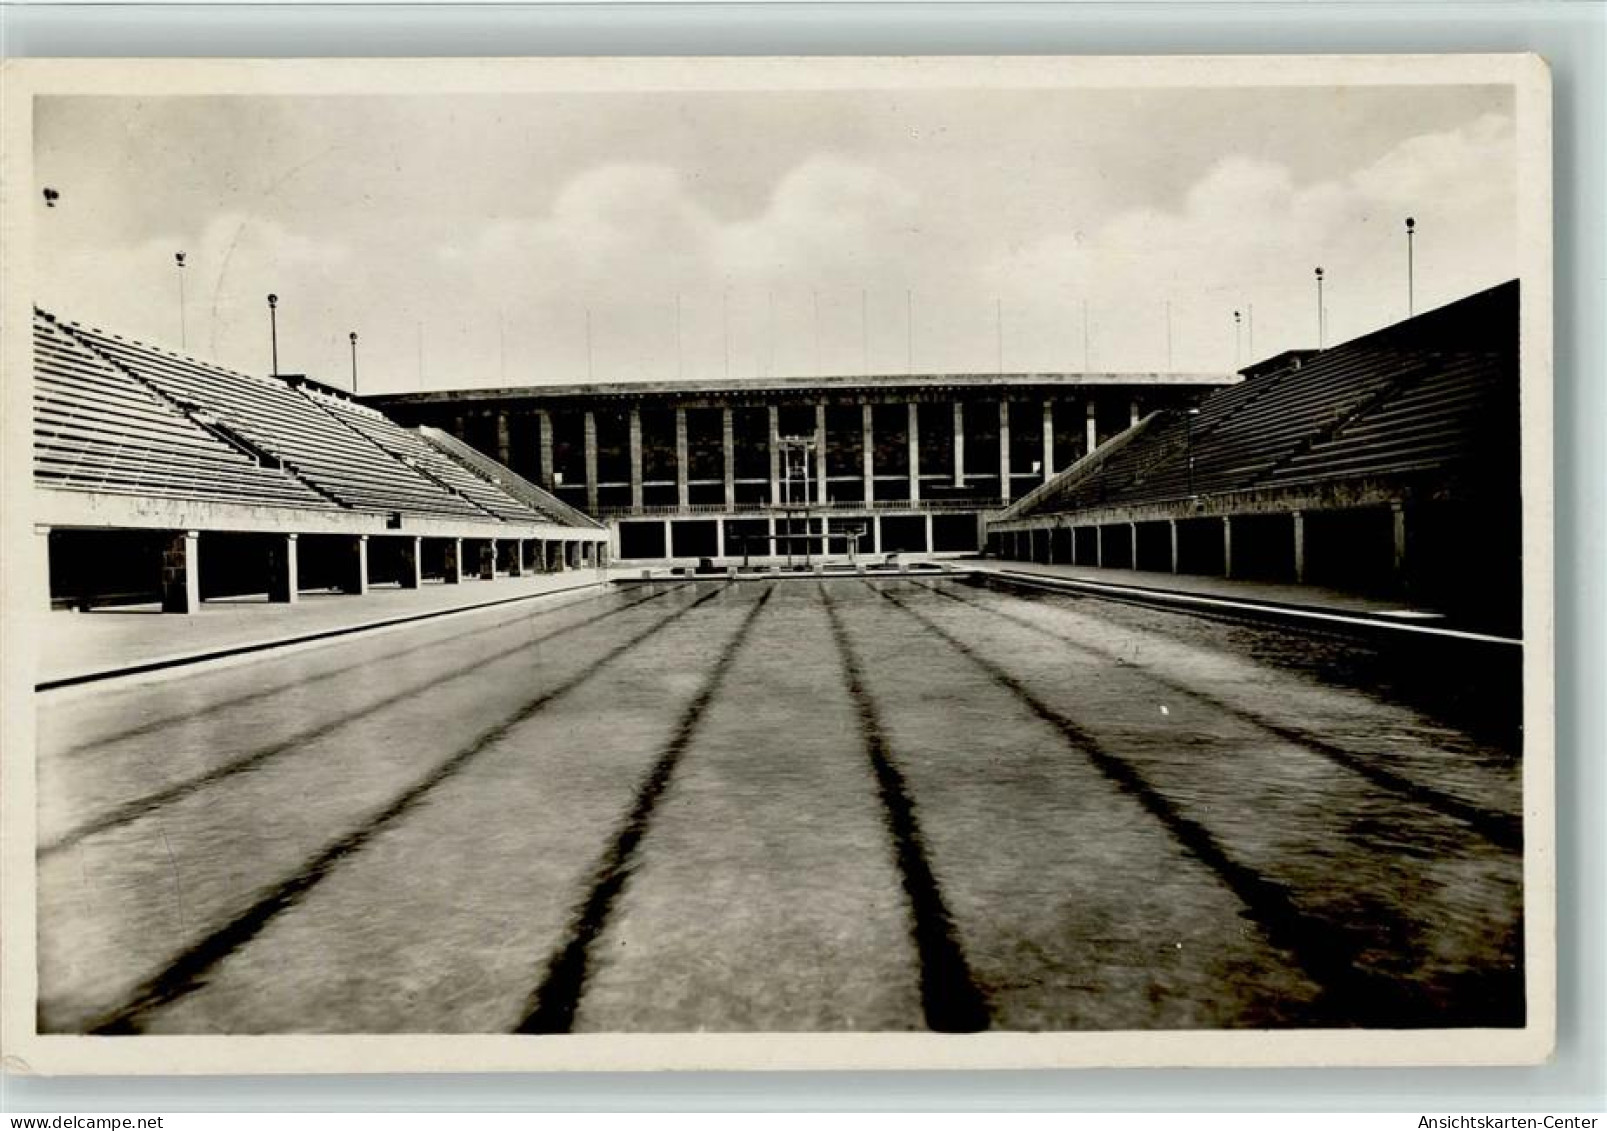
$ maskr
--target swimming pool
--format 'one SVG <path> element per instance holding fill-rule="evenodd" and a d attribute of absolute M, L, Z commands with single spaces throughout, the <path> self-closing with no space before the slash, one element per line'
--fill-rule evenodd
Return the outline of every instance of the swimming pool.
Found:
<path fill-rule="evenodd" d="M 164 1033 L 1086 1029 L 1511 1025 L 1523 1023 L 1520 765 L 1513 749 L 1404 704 L 1277 658 L 1279 632 L 1068 596 L 1009 594 L 942 577 L 670 582 L 478 612 L 254 662 L 40 698 L 40 1017 L 43 1031 Z"/>

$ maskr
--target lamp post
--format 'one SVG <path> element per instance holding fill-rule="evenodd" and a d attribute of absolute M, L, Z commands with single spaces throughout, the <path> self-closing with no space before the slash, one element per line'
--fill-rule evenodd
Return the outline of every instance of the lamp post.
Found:
<path fill-rule="evenodd" d="M 1318 334 L 1318 350 L 1323 349 L 1325 344 L 1325 316 L 1323 300 L 1324 269 L 1319 265 L 1315 270 L 1317 297 Z"/>
<path fill-rule="evenodd" d="M 186 264 L 186 253 L 178 250 L 175 254 L 176 271 L 178 278 L 179 310 L 181 334 L 181 348 L 187 349 L 187 332 L 186 323 L 184 269 Z"/>
<path fill-rule="evenodd" d="M 358 335 L 356 331 L 350 331 L 349 336 L 351 355 L 351 368 L 352 390 L 354 394 L 358 391 L 357 347 Z"/>
<path fill-rule="evenodd" d="M 277 376 L 279 368 L 277 349 L 277 338 L 276 309 L 278 298 L 276 294 L 271 293 L 266 296 L 270 315 L 270 328 L 272 367 L 272 375 Z"/>
<path fill-rule="evenodd" d="M 1408 270 L 1407 274 L 1408 292 L 1408 318 L 1414 317 L 1414 252 L 1415 218 L 1407 217 L 1405 221 L 1405 226 L 1407 241 L 1407 250 Z"/>
<path fill-rule="evenodd" d="M 1242 365 L 1242 312 L 1236 309 L 1233 314 L 1235 329 L 1235 369 Z"/>

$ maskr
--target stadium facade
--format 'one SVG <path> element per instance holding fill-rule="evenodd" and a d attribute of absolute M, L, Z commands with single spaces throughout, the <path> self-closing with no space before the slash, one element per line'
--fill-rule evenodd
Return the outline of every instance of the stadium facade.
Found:
<path fill-rule="evenodd" d="M 908 375 L 614 384 L 456 390 L 367 397 L 366 402 L 405 424 L 441 429 L 609 525 L 617 561 L 692 564 L 704 559 L 727 564 L 789 557 L 977 553 L 983 545 L 984 516 L 1037 487 L 1153 412 L 1186 405 L 1234 379 L 1230 374 L 1059 373 Z"/>

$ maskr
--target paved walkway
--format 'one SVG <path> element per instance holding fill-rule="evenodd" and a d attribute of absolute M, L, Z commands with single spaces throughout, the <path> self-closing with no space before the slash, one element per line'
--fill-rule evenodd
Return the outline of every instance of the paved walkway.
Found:
<path fill-rule="evenodd" d="M 1313 586 L 1147 571 L 986 559 L 955 563 L 984 572 L 1013 572 L 1069 580 L 1301 608 L 1387 618 L 1433 625 L 1442 622 L 1441 614 L 1429 610 L 1411 607 L 1399 600 Z"/>
<path fill-rule="evenodd" d="M 50 611 L 39 616 L 36 635 L 39 643 L 36 685 L 48 686 L 294 643 L 308 638 L 345 633 L 402 621 L 594 586 L 611 576 L 608 570 L 577 570 L 514 578 L 501 576 L 490 582 L 471 578 L 456 586 L 427 581 L 418 591 L 376 586 L 365 597 L 323 592 L 304 592 L 294 605 L 272 604 L 263 595 L 206 601 L 196 615 L 163 614 L 155 604 L 97 609 L 91 612 Z"/>

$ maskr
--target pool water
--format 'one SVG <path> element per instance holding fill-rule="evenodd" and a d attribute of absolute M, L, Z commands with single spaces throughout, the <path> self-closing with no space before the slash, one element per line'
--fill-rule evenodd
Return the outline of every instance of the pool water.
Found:
<path fill-rule="evenodd" d="M 1512 744 L 1290 658 L 1284 633 L 1066 596 L 1020 597 L 941 577 L 686 581 L 622 587 L 589 599 L 507 606 L 228 667 L 40 697 L 40 1018 L 44 1031 L 169 1033 L 1107 1029 L 1522 1025 L 1520 767 Z"/>

